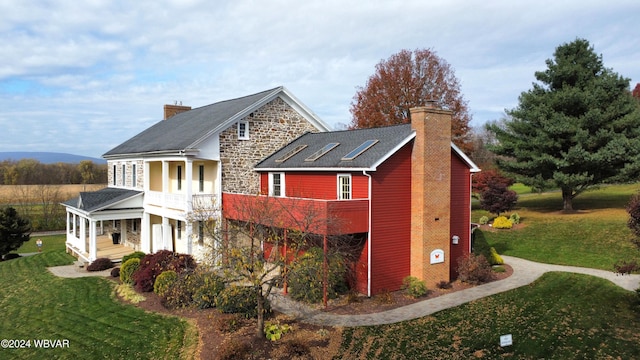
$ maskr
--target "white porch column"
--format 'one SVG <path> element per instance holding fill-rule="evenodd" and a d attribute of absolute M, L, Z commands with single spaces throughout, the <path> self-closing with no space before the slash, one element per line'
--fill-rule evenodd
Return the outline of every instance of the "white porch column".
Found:
<path fill-rule="evenodd" d="M 149 214 L 145 212 L 142 218 L 142 222 L 140 232 L 140 249 L 142 252 L 149 253 L 151 252 L 151 231 L 150 218 Z"/>
<path fill-rule="evenodd" d="M 76 238 L 78 237 L 77 234 L 76 224 L 77 220 L 76 216 L 78 215 L 72 213 L 73 217 L 72 229 L 74 237 Z"/>
<path fill-rule="evenodd" d="M 166 208 L 166 194 L 170 193 L 169 184 L 169 165 L 168 161 L 164 160 L 162 162 L 162 190 L 163 194 L 162 201 L 162 206 Z"/>
<path fill-rule="evenodd" d="M 145 193 L 149 191 L 150 189 L 150 165 L 149 161 L 144 161 L 143 170 L 143 181 L 144 181 L 143 185 L 143 189 Z"/>
<path fill-rule="evenodd" d="M 89 255 L 90 261 L 94 261 L 97 257 L 97 247 L 96 226 L 96 221 L 90 219 L 89 234 L 90 253 Z"/>
<path fill-rule="evenodd" d="M 163 249 L 173 251 L 172 236 L 171 231 L 171 227 L 169 222 L 169 218 L 163 216 L 162 221 L 162 229 L 163 245 Z"/>
<path fill-rule="evenodd" d="M 192 210 L 192 205 L 193 195 L 192 197 L 193 189 L 192 191 L 193 183 L 193 161 L 190 159 L 185 159 L 185 178 L 186 182 L 185 193 L 185 212 L 188 213 Z"/>
<path fill-rule="evenodd" d="M 80 244 L 79 248 L 83 253 L 87 253 L 86 242 L 86 219 L 83 217 L 77 216 L 79 217 L 80 225 Z"/>
<path fill-rule="evenodd" d="M 184 236 L 186 236 L 187 248 L 187 254 L 193 255 L 194 250 L 193 247 L 193 223 L 187 219 L 185 222 L 185 232 Z"/>

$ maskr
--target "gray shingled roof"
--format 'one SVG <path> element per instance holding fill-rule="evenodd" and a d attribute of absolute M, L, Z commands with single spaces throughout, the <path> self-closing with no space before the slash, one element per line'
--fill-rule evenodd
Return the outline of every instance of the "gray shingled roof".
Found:
<path fill-rule="evenodd" d="M 376 164 L 398 146 L 412 136 L 413 132 L 410 124 L 399 125 L 377 128 L 315 133 L 306 133 L 262 161 L 256 165 L 255 169 L 303 169 L 326 168 L 346 168 L 369 169 Z M 367 140 L 379 140 L 376 144 L 352 160 L 341 160 L 342 158 Z M 340 144 L 315 161 L 304 161 L 311 155 L 328 144 L 336 142 Z M 302 151 L 282 162 L 275 161 L 299 145 L 308 145 Z"/>
<path fill-rule="evenodd" d="M 85 211 L 86 212 L 90 212 L 101 209 L 141 194 L 144 192 L 134 190 L 114 188 L 105 188 L 100 190 L 92 192 L 81 192 L 80 196 L 69 200 L 63 203 L 64 205 Z"/>
<path fill-rule="evenodd" d="M 227 100 L 180 113 L 168 119 L 159 122 L 105 153 L 103 157 L 118 155 L 168 151 L 178 151 L 190 149 L 196 143 L 214 131 L 224 130 L 219 128 L 228 120 L 240 114 L 276 92 L 283 91 L 283 86 L 235 99 Z"/>

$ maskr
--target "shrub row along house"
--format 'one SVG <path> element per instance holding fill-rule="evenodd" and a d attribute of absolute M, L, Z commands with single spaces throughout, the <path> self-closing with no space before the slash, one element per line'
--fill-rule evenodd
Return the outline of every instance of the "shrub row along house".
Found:
<path fill-rule="evenodd" d="M 115 258 L 134 249 L 149 253 L 165 249 L 193 255 L 202 261 L 207 255 L 207 241 L 202 222 L 190 216 L 199 207 L 218 210 L 223 223 L 230 221 L 260 222 L 240 208 L 256 200 L 275 199 L 280 207 L 287 209 L 287 218 L 269 220 L 281 225 L 283 232 L 300 230 L 300 206 L 315 209 L 316 224 L 306 229 L 321 238 L 348 234 L 357 247 L 354 263 L 356 291 L 370 296 L 382 291 L 399 289 L 404 277 L 411 275 L 432 284 L 454 278 L 457 259 L 470 253 L 470 226 L 471 174 L 480 169 L 451 142 L 451 113 L 433 106 L 411 109 L 411 124 L 369 129 L 333 131 L 283 86 L 267 91 L 194 109 L 185 106 L 165 105 L 165 119 L 104 154 L 109 166 L 108 187 L 97 192 L 86 192 L 64 203 L 67 210 L 67 250 L 88 263 L 103 255 Z M 265 242 L 265 257 L 274 250 Z"/>

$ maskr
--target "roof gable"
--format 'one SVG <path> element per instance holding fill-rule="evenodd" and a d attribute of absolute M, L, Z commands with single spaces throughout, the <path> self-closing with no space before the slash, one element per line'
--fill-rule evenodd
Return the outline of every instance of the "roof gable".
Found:
<path fill-rule="evenodd" d="M 180 113 L 166 120 L 160 121 L 104 154 L 103 157 L 108 158 L 123 155 L 192 150 L 207 138 L 214 134 L 222 131 L 275 98 L 280 97 L 298 111 L 320 131 L 328 131 L 329 127 L 298 100 L 285 87 L 276 88 L 239 98 L 219 102 Z"/>

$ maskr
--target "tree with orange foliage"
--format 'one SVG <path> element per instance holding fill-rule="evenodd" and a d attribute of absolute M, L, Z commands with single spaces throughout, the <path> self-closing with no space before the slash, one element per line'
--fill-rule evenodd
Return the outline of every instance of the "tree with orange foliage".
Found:
<path fill-rule="evenodd" d="M 403 50 L 382 61 L 376 65 L 376 72 L 368 80 L 364 88 L 359 87 L 352 101 L 350 111 L 353 117 L 350 128 L 369 128 L 408 123 L 410 119 L 409 109 L 413 107 L 426 106 L 426 101 L 434 100 L 441 106 L 453 111 L 452 128 L 452 141 L 465 152 L 469 152 L 472 148 L 468 135 L 471 116 L 468 111 L 467 104 L 460 91 L 460 85 L 453 70 L 447 62 L 430 49 L 416 49 L 415 51 Z"/>

